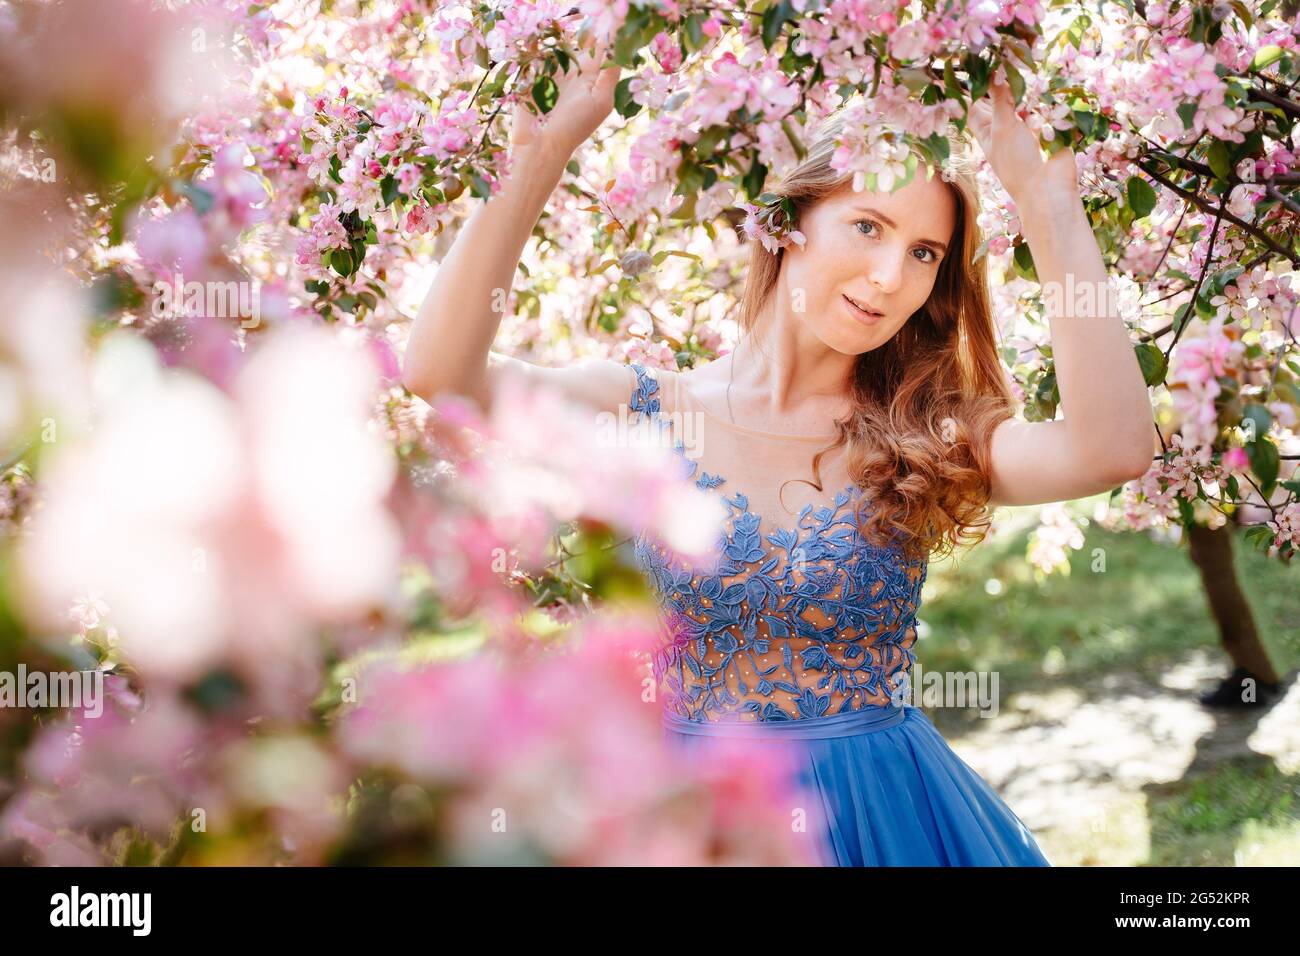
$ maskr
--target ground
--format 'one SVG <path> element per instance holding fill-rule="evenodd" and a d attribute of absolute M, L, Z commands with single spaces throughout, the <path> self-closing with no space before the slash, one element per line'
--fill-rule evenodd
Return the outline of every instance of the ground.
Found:
<path fill-rule="evenodd" d="M 1083 549 L 1072 555 L 1070 576 L 1036 580 L 1023 555 L 1037 509 L 1006 509 L 1013 513 L 1004 533 L 956 561 L 933 565 L 921 614 L 923 639 L 913 648 L 926 670 L 998 670 L 1001 702 L 998 715 L 982 719 L 974 709 L 926 709 L 955 751 L 992 784 L 1035 834 L 1048 857 L 1057 865 L 1293 865 L 1300 853 L 1300 685 L 1292 679 L 1283 698 L 1266 710 L 1247 714 L 1204 709 L 1196 698 L 1230 671 L 1185 547 L 1169 535 L 1109 534 L 1090 521 Z M 1235 560 L 1266 644 L 1278 668 L 1293 679 L 1300 659 L 1300 570 L 1246 549 L 1238 531 Z M 1096 571 L 1096 547 L 1104 550 L 1106 571 Z M 1095 501 L 1074 505 L 1079 514 L 1091 514 Z"/>

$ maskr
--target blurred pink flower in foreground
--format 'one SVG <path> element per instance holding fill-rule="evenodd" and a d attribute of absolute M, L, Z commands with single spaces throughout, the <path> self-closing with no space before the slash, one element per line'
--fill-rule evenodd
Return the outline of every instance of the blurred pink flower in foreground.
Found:
<path fill-rule="evenodd" d="M 396 471 L 392 454 L 367 425 L 377 372 L 366 348 L 348 349 L 323 329 L 296 327 L 271 334 L 235 379 L 233 399 L 192 373 L 163 369 L 154 350 L 139 338 L 121 332 L 103 345 L 94 368 L 99 417 L 87 438 L 57 442 L 42 480 L 47 499 L 19 556 L 32 615 L 50 628 L 66 626 L 68 609 L 89 594 L 99 594 L 120 637 L 120 651 L 150 678 L 188 680 L 219 661 L 240 662 L 259 680 L 272 680 L 277 663 L 310 651 L 313 625 L 348 620 L 390 600 L 400 537 L 383 501 Z M 304 685 L 288 698 L 310 698 L 315 688 Z"/>
<path fill-rule="evenodd" d="M 790 787 L 785 755 L 719 745 L 711 761 L 684 760 L 667 748 L 643 653 L 659 638 L 648 618 L 591 618 L 574 643 L 524 667 L 509 668 L 483 658 L 404 670 L 381 664 L 360 675 L 358 706 L 343 715 L 337 735 L 343 750 L 363 766 L 391 768 L 421 783 L 456 789 L 441 835 L 460 862 L 487 862 L 536 857 L 566 865 L 801 864 L 811 862 L 812 836 L 791 826 L 791 807 L 802 805 L 802 795 Z"/>
<path fill-rule="evenodd" d="M 489 424 L 493 445 L 483 493 L 490 514 L 503 523 L 523 520 L 531 509 L 543 508 L 561 522 L 583 516 L 627 531 L 656 533 L 680 555 L 701 558 L 711 554 L 725 514 L 720 500 L 681 480 L 680 462 L 669 448 L 667 436 L 623 408 L 618 416 L 570 402 L 556 390 L 543 387 L 531 388 L 509 377 L 502 384 Z"/>

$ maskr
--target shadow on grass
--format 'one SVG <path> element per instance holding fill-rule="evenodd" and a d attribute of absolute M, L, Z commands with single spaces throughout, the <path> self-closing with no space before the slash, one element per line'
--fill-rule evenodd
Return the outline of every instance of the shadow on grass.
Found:
<path fill-rule="evenodd" d="M 1113 533 L 1090 524 L 1083 549 L 1070 554 L 1070 574 L 1037 580 L 1025 557 L 1028 529 L 977 549 L 958 561 L 933 564 L 920 616 L 930 630 L 913 649 L 926 671 L 998 671 L 1002 700 L 1024 693 L 1034 702 L 1015 719 L 1034 742 L 1053 734 L 1050 760 L 1006 761 L 1000 787 L 1069 793 L 1086 805 L 1092 793 L 1105 798 L 1128 791 L 1136 819 L 1101 837 L 1115 842 L 1099 856 L 1124 859 L 1130 864 L 1183 866 L 1281 863 L 1300 846 L 1300 777 L 1282 772 L 1270 756 L 1251 751 L 1248 740 L 1271 709 L 1247 713 L 1208 710 L 1195 703 L 1198 690 L 1163 680 L 1199 649 L 1230 670 L 1197 573 L 1184 544 L 1161 543 L 1143 534 Z M 1279 672 L 1292 682 L 1300 656 L 1300 570 L 1245 547 L 1239 528 L 1233 557 L 1263 640 Z M 998 733 L 972 709 L 939 708 L 929 714 L 945 736 Z M 1192 741 L 1188 713 L 1208 724 Z"/>

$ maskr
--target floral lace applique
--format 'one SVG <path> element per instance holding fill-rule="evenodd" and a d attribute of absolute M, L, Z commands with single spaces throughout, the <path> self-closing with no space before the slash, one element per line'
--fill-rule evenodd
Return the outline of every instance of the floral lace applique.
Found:
<path fill-rule="evenodd" d="M 915 617 L 928 568 L 926 560 L 905 560 L 899 547 L 876 547 L 860 535 L 852 517 L 861 490 L 854 484 L 834 496 L 834 507 L 804 506 L 794 528 L 761 532 L 762 517 L 749 511 L 746 494 L 721 495 L 729 513 L 718 541 L 717 564 L 703 572 L 641 534 L 635 538 L 635 560 L 655 590 L 665 622 L 664 640 L 654 655 L 654 673 L 667 711 L 690 720 L 784 720 L 816 718 L 888 703 L 914 661 Z M 632 365 L 637 377 L 630 408 L 660 423 L 659 383 L 639 364 Z M 700 472 L 695 485 L 711 489 L 725 483 L 721 476 Z M 685 477 L 694 477 L 699 463 L 683 457 Z M 678 440 L 675 451 L 683 456 L 685 446 Z"/>

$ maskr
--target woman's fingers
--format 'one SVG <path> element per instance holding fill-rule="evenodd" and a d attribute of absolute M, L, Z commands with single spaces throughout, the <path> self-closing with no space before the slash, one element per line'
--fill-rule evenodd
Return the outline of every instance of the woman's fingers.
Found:
<path fill-rule="evenodd" d="M 606 56 L 608 44 L 602 41 L 592 49 L 578 47 L 566 70 L 557 71 L 554 77 L 559 96 L 563 96 L 570 87 L 576 85 L 584 95 L 594 92 L 604 82 L 608 71 L 599 69 Z M 611 68 L 617 73 L 617 68 Z"/>
<path fill-rule="evenodd" d="M 1013 93 L 1003 74 L 999 72 L 995 74 L 993 83 L 990 89 L 993 101 L 993 108 L 1000 120 L 1010 120 L 1014 118 L 1016 108 Z"/>
<path fill-rule="evenodd" d="M 980 100 L 972 105 L 968 113 L 968 124 L 983 149 L 988 140 L 991 129 L 992 109 L 987 100 Z"/>

